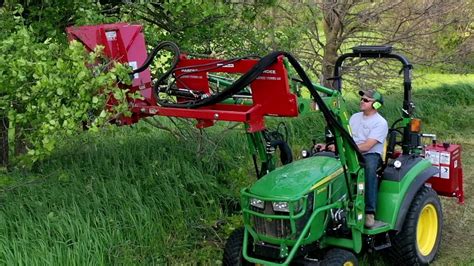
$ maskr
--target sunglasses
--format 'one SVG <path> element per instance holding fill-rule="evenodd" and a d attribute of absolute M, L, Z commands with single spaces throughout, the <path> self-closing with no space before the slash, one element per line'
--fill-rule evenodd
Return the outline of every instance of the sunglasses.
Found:
<path fill-rule="evenodd" d="M 366 103 L 371 102 L 373 101 L 365 98 L 361 98 L 361 102 L 362 101 Z"/>

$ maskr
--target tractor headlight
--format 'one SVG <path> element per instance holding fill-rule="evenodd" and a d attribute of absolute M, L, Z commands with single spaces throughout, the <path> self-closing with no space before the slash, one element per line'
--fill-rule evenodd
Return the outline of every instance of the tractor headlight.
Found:
<path fill-rule="evenodd" d="M 283 212 L 289 212 L 289 203 L 287 202 L 272 202 L 273 209 L 274 211 Z"/>
<path fill-rule="evenodd" d="M 309 152 L 306 150 L 302 150 L 301 153 L 302 157 L 305 158 L 309 157 Z"/>
<path fill-rule="evenodd" d="M 297 201 L 288 202 L 284 201 L 278 202 L 272 202 L 272 206 L 274 211 L 281 212 L 288 212 L 289 214 L 289 205 L 292 204 L 294 212 L 297 213 L 302 209 L 304 203 L 304 199 L 303 198 Z"/>
<path fill-rule="evenodd" d="M 259 209 L 264 209 L 264 201 L 259 199 L 253 198 L 251 198 L 250 201 L 250 205 L 254 207 L 261 208 Z"/>

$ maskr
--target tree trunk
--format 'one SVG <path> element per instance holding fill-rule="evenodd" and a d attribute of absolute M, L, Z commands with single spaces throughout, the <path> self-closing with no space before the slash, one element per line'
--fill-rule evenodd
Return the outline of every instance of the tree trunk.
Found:
<path fill-rule="evenodd" d="M 334 43 L 327 43 L 325 47 L 324 48 L 324 53 L 322 65 L 322 78 L 321 82 L 325 87 L 332 88 L 334 89 L 334 85 L 333 80 L 328 80 L 328 79 L 333 77 L 334 73 L 335 64 L 338 56 L 337 51 L 337 45 Z"/>
<path fill-rule="evenodd" d="M 17 128 L 15 132 L 15 133 L 14 152 L 15 156 L 26 154 L 28 150 L 27 149 L 27 142 L 25 137 L 21 132 L 20 128 Z"/>
<path fill-rule="evenodd" d="M 0 119 L 0 166 L 5 167 L 7 167 L 9 162 L 8 157 L 9 153 L 8 136 L 8 124 L 9 126 L 8 118 L 5 116 L 1 116 Z"/>
<path fill-rule="evenodd" d="M 344 13 L 337 9 L 341 9 L 338 5 L 337 1 L 327 0 L 323 2 L 322 6 L 323 18 L 323 28 L 326 39 L 324 50 L 322 65 L 322 72 L 321 83 L 326 87 L 330 88 L 334 88 L 333 81 L 327 79 L 333 77 L 335 64 L 338 57 L 338 53 L 337 52 L 340 46 L 342 41 L 339 37 L 343 29 L 342 25 L 342 21 Z"/>

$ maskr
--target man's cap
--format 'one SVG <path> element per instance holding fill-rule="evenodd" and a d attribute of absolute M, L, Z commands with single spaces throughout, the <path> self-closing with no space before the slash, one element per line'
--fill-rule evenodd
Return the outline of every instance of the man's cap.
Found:
<path fill-rule="evenodd" d="M 373 99 L 381 103 L 382 105 L 384 102 L 383 97 L 380 93 L 375 90 L 371 89 L 367 89 L 369 90 L 363 90 L 359 91 L 359 95 L 361 96 L 365 96 Z"/>

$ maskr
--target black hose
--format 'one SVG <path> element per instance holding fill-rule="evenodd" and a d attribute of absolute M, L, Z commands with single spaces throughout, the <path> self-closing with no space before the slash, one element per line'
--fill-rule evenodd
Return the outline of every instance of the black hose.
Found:
<path fill-rule="evenodd" d="M 143 65 L 136 69 L 132 71 L 132 75 L 143 71 L 147 68 L 148 68 L 159 51 L 166 47 L 172 48 L 170 50 L 175 53 L 175 58 L 173 62 L 172 66 L 168 72 L 170 72 L 174 69 L 176 65 L 179 60 L 180 50 L 178 46 L 174 43 L 169 41 L 165 41 L 158 43 L 158 45 L 154 48 L 145 61 Z"/>
<path fill-rule="evenodd" d="M 280 52 L 273 52 L 263 58 L 252 67 L 252 69 L 247 72 L 238 79 L 230 86 L 225 90 L 219 93 L 213 95 L 207 98 L 200 100 L 193 101 L 185 103 L 171 103 L 160 101 L 159 104 L 165 107 L 192 108 L 196 108 L 209 105 L 215 104 L 220 102 L 230 97 L 241 90 L 247 86 L 259 76 L 260 76 L 267 67 L 273 64 Z"/>
<path fill-rule="evenodd" d="M 165 48 L 170 51 L 174 53 L 174 57 L 171 66 L 168 71 L 163 74 L 154 84 L 153 89 L 156 95 L 159 93 L 159 87 L 165 79 L 169 78 L 168 77 L 176 67 L 179 61 L 180 51 L 179 47 L 175 43 L 168 41 L 163 41 L 158 44 L 152 51 L 148 56 L 143 65 L 136 69 L 131 72 L 131 75 L 142 72 L 147 69 L 152 62 L 158 53 L 160 51 Z"/>
<path fill-rule="evenodd" d="M 314 87 L 306 73 L 295 57 L 286 52 L 280 51 L 275 51 L 264 57 L 253 66 L 252 69 L 247 72 L 234 82 L 231 86 L 219 93 L 213 95 L 207 98 L 183 103 L 175 103 L 159 102 L 160 105 L 165 107 L 188 108 L 197 108 L 218 103 L 230 97 L 247 86 L 262 74 L 264 70 L 274 63 L 279 56 L 285 56 L 301 78 L 303 84 L 307 87 L 323 114 L 330 128 L 337 128 L 341 132 L 342 136 L 356 152 L 359 161 L 363 166 L 365 161 L 362 155 L 352 137 L 344 128 L 326 105 Z"/>
<path fill-rule="evenodd" d="M 277 146 L 280 150 L 280 160 L 283 166 L 284 165 L 291 163 L 293 160 L 293 158 L 291 150 L 287 142 L 283 140 L 272 140 L 270 143 L 271 146 L 276 148 Z"/>
<path fill-rule="evenodd" d="M 393 129 L 395 128 L 395 125 L 403 120 L 403 118 L 400 118 L 398 119 L 394 122 L 393 123 L 390 128 Z"/>

